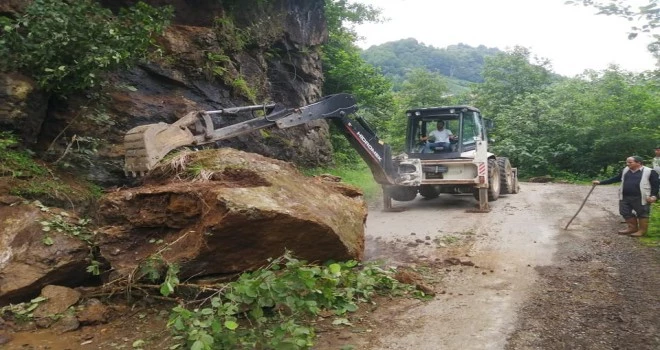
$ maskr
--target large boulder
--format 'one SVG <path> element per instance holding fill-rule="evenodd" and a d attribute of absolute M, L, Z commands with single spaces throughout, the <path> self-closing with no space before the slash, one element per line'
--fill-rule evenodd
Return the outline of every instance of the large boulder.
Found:
<path fill-rule="evenodd" d="M 53 215 L 60 215 L 63 221 L 69 216 L 58 214 L 64 211 L 58 210 L 46 211 L 33 203 L 28 203 L 6 200 L 2 199 L 0 203 L 0 305 L 24 301 L 36 297 L 44 286 L 51 284 L 67 286 L 77 286 L 90 276 L 86 271 L 90 249 L 83 240 L 53 230 L 47 233 L 43 231 L 41 222 L 47 222 L 53 220 Z"/>
<path fill-rule="evenodd" d="M 225 147 L 224 149 L 181 153 L 153 171 L 143 186 L 110 193 L 100 200 L 99 215 L 103 226 L 99 231 L 98 242 L 103 256 L 120 276 L 131 275 L 147 262 L 156 260 L 180 265 L 179 278 L 220 274 L 229 274 L 258 268 L 266 264 L 268 259 L 280 256 L 288 249 L 297 257 L 310 261 L 362 259 L 364 247 L 364 226 L 367 210 L 361 191 L 349 185 L 303 176 L 292 164 Z"/>

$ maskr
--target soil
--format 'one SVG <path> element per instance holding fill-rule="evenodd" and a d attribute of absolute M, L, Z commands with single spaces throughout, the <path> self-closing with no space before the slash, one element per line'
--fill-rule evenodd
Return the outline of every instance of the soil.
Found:
<path fill-rule="evenodd" d="M 442 195 L 437 199 L 394 203 L 401 212 L 384 212 L 376 204 L 370 208 L 367 224 L 366 258 L 418 273 L 437 293 L 431 300 L 392 298 L 380 298 L 348 317 L 353 326 L 333 326 L 326 320 L 319 320 L 316 350 L 357 349 L 369 350 L 388 349 L 660 349 L 660 249 L 643 246 L 637 239 L 615 234 L 623 225 L 616 209 L 616 186 L 598 186 L 567 230 L 563 229 L 579 207 L 590 188 L 578 185 L 545 183 L 522 183 L 520 194 L 504 196 L 492 204 L 490 213 L 468 213 L 476 205 L 472 196 Z M 82 327 L 77 331 L 58 334 L 50 329 L 12 334 L 4 349 L 131 349 L 134 341 L 145 340 L 144 349 L 164 349 L 172 344 L 164 328 L 168 308 L 160 303 L 132 305 L 114 305 L 112 321 L 106 324 Z"/>

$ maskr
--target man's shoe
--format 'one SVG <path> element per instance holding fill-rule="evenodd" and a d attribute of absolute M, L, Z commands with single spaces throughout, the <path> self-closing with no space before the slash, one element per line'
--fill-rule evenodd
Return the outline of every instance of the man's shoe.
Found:
<path fill-rule="evenodd" d="M 641 237 L 645 235 L 648 229 L 649 218 L 639 218 L 639 230 L 629 235 L 632 237 Z"/>
<path fill-rule="evenodd" d="M 638 227 L 637 218 L 633 217 L 634 218 L 629 218 L 625 220 L 627 224 L 627 228 L 623 230 L 618 231 L 617 233 L 621 235 L 627 235 L 635 233 L 638 231 Z"/>

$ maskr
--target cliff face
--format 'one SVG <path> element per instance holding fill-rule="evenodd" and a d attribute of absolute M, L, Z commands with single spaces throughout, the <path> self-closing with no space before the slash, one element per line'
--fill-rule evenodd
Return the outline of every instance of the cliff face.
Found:
<path fill-rule="evenodd" d="M 162 53 L 156 52 L 148 60 L 129 70 L 109 73 L 103 99 L 91 100 L 86 95 L 72 96 L 65 101 L 58 101 L 38 93 L 16 95 L 12 82 L 19 81 L 24 85 L 30 79 L 0 79 L 1 100 L 12 101 L 10 110 L 0 109 L 0 127 L 17 131 L 26 142 L 35 142 L 35 149 L 55 160 L 64 155 L 64 161 L 92 181 L 104 185 L 118 185 L 126 182 L 123 172 L 123 137 L 126 131 L 138 125 L 161 122 L 172 123 L 190 110 L 213 110 L 236 106 L 276 102 L 293 107 L 313 102 L 321 96 L 322 74 L 319 47 L 327 38 L 323 0 L 226 1 L 206 0 L 192 2 L 183 0 L 167 1 L 145 1 L 154 6 L 171 5 L 174 9 L 175 17 L 172 24 L 158 41 Z M 291 129 L 252 133 L 226 141 L 223 145 L 305 165 L 320 165 L 330 161 L 331 152 L 326 121 L 320 121 Z M 132 1 L 104 0 L 102 4 L 114 10 L 137 2 Z M 20 9 L 24 2 L 13 1 L 11 10 Z M 215 120 L 216 126 L 239 121 Z M 94 149 L 98 152 L 76 153 L 80 149 Z"/>

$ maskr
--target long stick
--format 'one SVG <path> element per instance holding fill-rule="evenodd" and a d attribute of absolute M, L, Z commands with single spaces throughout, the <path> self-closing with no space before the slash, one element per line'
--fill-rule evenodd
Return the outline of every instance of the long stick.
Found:
<path fill-rule="evenodd" d="M 587 200 L 597 185 L 595 184 L 593 184 L 591 189 L 588 194 L 585 198 L 577 212 L 575 214 L 567 224 L 564 229 L 565 230 L 567 230 L 568 227 L 583 208 Z"/>

